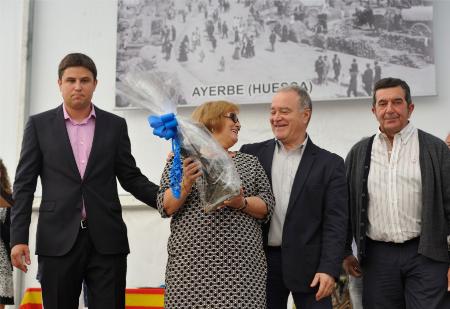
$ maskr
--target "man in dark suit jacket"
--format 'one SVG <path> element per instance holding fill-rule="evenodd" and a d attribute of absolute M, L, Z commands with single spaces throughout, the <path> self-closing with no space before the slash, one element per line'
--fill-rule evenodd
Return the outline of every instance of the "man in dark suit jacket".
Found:
<path fill-rule="evenodd" d="M 39 175 L 42 183 L 42 200 L 40 205 L 36 239 L 36 252 L 38 258 L 44 305 L 46 309 L 66 309 L 77 308 L 83 279 L 87 282 L 89 305 L 95 308 L 125 308 L 126 257 L 129 252 L 126 226 L 122 218 L 122 212 L 117 189 L 116 177 L 124 189 L 146 204 L 155 207 L 158 187 L 147 179 L 139 170 L 131 153 L 126 120 L 98 108 L 90 103 L 97 84 L 95 63 L 87 55 L 76 53 L 67 55 L 60 63 L 58 84 L 64 100 L 63 104 L 56 108 L 30 117 L 25 129 L 20 160 L 17 168 L 14 189 L 15 203 L 11 211 L 11 255 L 13 265 L 25 272 L 31 260 L 28 246 L 30 220 L 34 193 Z"/>
<path fill-rule="evenodd" d="M 265 237 L 268 266 L 267 293 L 267 308 L 272 309 L 286 308 L 289 291 L 292 293 L 297 308 L 332 308 L 330 296 L 333 290 L 336 279 L 339 275 L 343 258 L 347 224 L 347 191 L 343 159 L 338 156 L 316 146 L 306 133 L 312 110 L 311 100 L 306 90 L 296 86 L 289 86 L 278 91 L 272 100 L 270 121 L 275 138 L 264 142 L 242 146 L 241 151 L 258 157 L 270 179 L 274 193 L 276 205 L 272 219 L 265 227 Z"/>

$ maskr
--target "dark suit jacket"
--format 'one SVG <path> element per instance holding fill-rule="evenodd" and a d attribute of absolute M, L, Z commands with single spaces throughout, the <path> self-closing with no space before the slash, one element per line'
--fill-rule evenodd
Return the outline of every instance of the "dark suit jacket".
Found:
<path fill-rule="evenodd" d="M 67 253 L 73 246 L 80 228 L 82 198 L 84 198 L 88 221 L 88 230 L 95 247 L 101 254 L 125 254 L 129 252 L 126 226 L 122 218 L 122 212 L 118 194 L 116 176 L 123 188 L 145 203 L 155 207 L 158 187 L 147 179 L 136 166 L 131 150 L 126 123 L 124 119 L 95 107 L 96 113 L 95 129 L 91 152 L 83 179 L 81 179 L 72 150 L 65 123 L 62 105 L 54 109 L 30 117 L 25 129 L 21 153 L 14 184 L 14 197 L 15 203 L 11 210 L 11 245 L 28 244 L 29 236 L 29 229 L 34 193 L 38 176 L 40 176 L 42 185 L 42 200 L 40 205 L 36 239 L 36 255 L 61 256 Z"/>
<path fill-rule="evenodd" d="M 292 292 L 312 292 L 316 290 L 309 287 L 316 272 L 323 272 L 337 278 L 340 272 L 343 258 L 347 224 L 347 189 L 343 159 L 338 156 L 318 147 L 310 139 L 307 143 L 298 169 L 293 184 L 282 235 L 282 271 L 285 284 Z M 272 139 L 260 143 L 244 145 L 240 150 L 258 157 L 268 176 L 271 181 L 272 160 L 276 141 Z M 267 235 L 270 223 L 265 226 L 265 244 L 267 244 Z"/>

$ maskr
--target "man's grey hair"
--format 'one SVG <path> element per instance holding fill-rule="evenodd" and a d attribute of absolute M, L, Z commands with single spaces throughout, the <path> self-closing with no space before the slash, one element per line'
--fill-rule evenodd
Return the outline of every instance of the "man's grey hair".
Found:
<path fill-rule="evenodd" d="M 307 90 L 303 87 L 302 87 L 295 84 L 287 86 L 280 88 L 277 92 L 277 93 L 284 92 L 288 92 L 292 91 L 296 93 L 298 95 L 299 99 L 299 104 L 300 108 L 312 110 L 312 102 L 309 94 Z"/>

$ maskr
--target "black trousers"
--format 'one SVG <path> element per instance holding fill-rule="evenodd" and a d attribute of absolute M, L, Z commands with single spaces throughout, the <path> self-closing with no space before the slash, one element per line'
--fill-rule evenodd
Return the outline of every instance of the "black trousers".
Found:
<path fill-rule="evenodd" d="M 332 309 L 331 297 L 327 297 L 318 301 L 315 300 L 315 293 L 303 293 L 291 291 L 285 286 L 282 273 L 282 261 L 281 248 L 277 247 L 269 247 L 266 254 L 267 256 L 268 271 L 267 280 L 267 309 L 282 309 L 287 308 L 287 303 L 289 295 L 291 292 L 297 309 Z M 302 267 L 302 265 L 298 265 L 298 267 Z"/>
<path fill-rule="evenodd" d="M 401 244 L 375 241 L 367 239 L 366 256 L 363 261 L 363 309 L 440 309 L 447 308 L 444 302 L 448 301 L 447 284 L 447 272 L 449 267 L 447 263 L 439 262 L 430 259 L 417 253 L 418 249 L 419 239 L 417 238 Z"/>
<path fill-rule="evenodd" d="M 97 252 L 90 239 L 88 228 L 80 230 L 74 246 L 69 253 L 60 257 L 38 255 L 41 288 L 42 286 L 43 304 L 45 309 L 77 309 L 83 280 L 84 279 L 87 284 L 89 309 L 125 309 L 126 268 L 127 269 L 126 254 L 111 255 L 107 255 Z"/>

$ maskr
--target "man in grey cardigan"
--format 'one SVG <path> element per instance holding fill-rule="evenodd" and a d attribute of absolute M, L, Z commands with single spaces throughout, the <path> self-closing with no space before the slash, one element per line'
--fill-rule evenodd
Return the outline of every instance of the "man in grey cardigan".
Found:
<path fill-rule="evenodd" d="M 363 275 L 363 309 L 381 308 L 385 309 L 420 308 L 435 309 L 448 308 L 450 284 L 449 257 L 446 237 L 450 230 L 450 151 L 442 140 L 414 127 L 409 120 L 414 108 L 411 98 L 409 86 L 402 80 L 394 78 L 384 78 L 376 83 L 374 89 L 372 111 L 379 123 L 379 131 L 373 136 L 362 140 L 353 146 L 346 159 L 346 171 L 349 188 L 349 202 L 350 220 L 344 268 L 348 274 L 357 277 Z M 358 259 L 352 255 L 351 246 L 354 237 L 358 251 Z"/>

